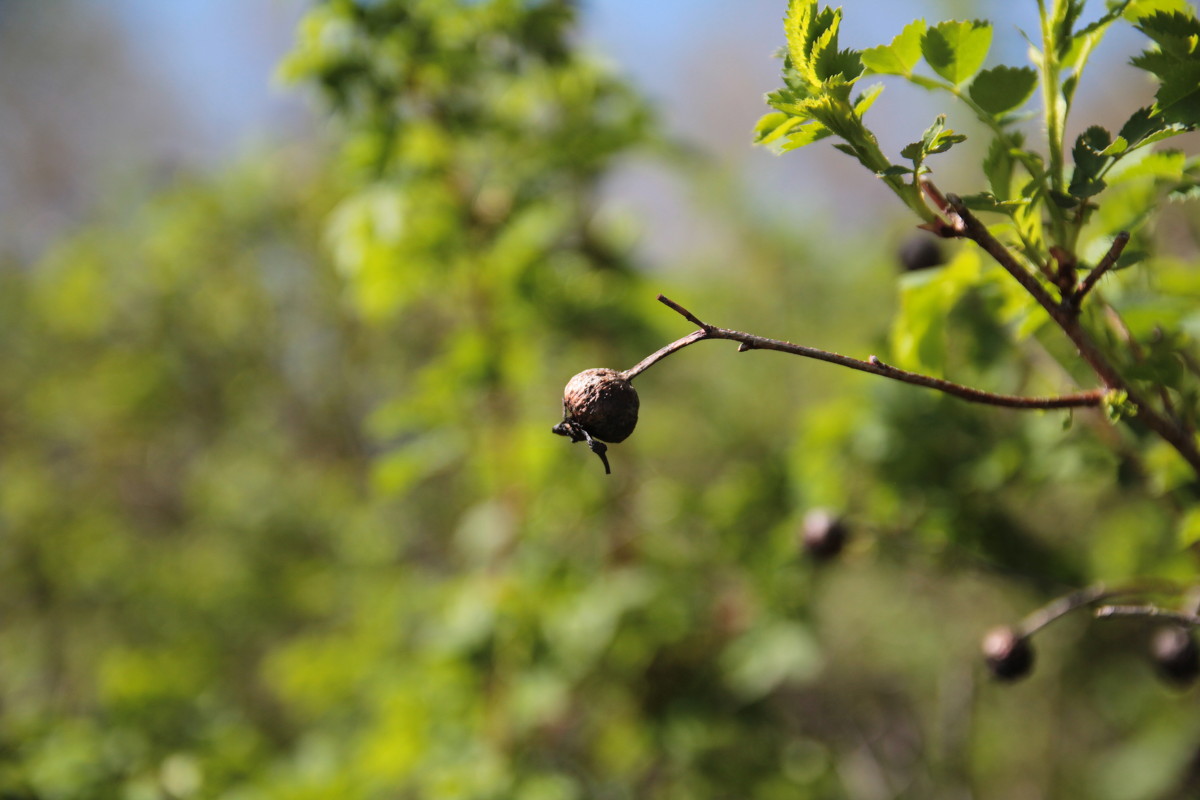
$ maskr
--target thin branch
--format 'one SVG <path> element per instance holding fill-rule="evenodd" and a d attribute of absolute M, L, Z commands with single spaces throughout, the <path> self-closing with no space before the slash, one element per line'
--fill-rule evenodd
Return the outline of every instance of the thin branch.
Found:
<path fill-rule="evenodd" d="M 1074 611 L 1106 598 L 1126 593 L 1119 590 L 1109 590 L 1102 584 L 1096 584 L 1056 599 L 1027 615 L 1015 628 L 1022 637 L 1030 636 L 1054 621 Z"/>
<path fill-rule="evenodd" d="M 1120 256 L 1130 239 L 1130 233 L 1122 231 L 1115 238 L 1109 250 L 1095 268 L 1090 271 L 1080 283 L 1073 296 L 1073 300 L 1076 307 L 1080 306 L 1083 300 L 1103 275 L 1115 266 Z"/>
<path fill-rule="evenodd" d="M 1195 614 L 1166 609 L 1153 605 L 1106 605 L 1096 609 L 1094 616 L 1098 619 L 1106 619 L 1118 617 L 1143 617 L 1164 619 L 1184 625 L 1195 627 L 1200 627 L 1200 616 Z"/>
<path fill-rule="evenodd" d="M 1055 599 L 1027 615 L 1016 627 L 1017 632 L 1022 636 L 1028 637 L 1063 616 L 1101 601 L 1155 592 L 1179 592 L 1178 587 L 1173 584 L 1152 580 L 1146 580 L 1135 584 L 1110 588 L 1102 583 L 1097 583 Z M 1110 609 L 1116 606 L 1105 606 Z"/>
<path fill-rule="evenodd" d="M 667 345 L 648 356 L 631 368 L 620 373 L 621 377 L 630 381 L 642 372 L 663 358 L 689 345 L 708 337 L 707 332 L 702 329 Z M 695 319 L 691 320 L 703 328 L 703 324 Z M 660 294 L 659 299 L 666 301 Z"/>
<path fill-rule="evenodd" d="M 1106 392 L 1102 389 L 1054 397 L 1026 397 L 997 394 L 891 366 L 872 356 L 866 361 L 819 349 L 714 326 L 702 321 L 684 307 L 660 294 L 658 300 L 701 328 L 656 352 L 623 374 L 629 380 L 660 359 L 696 342 L 708 339 L 718 339 L 740 342 L 739 351 L 756 349 L 773 350 L 827 362 L 911 384 L 933 389 L 968 401 L 1003 407 L 1026 409 L 1050 409 L 1100 406 Z"/>

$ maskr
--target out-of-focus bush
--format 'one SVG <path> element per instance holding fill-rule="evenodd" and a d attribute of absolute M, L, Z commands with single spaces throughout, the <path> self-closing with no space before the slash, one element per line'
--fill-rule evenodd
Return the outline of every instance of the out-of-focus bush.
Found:
<path fill-rule="evenodd" d="M 568 2 L 329 1 L 310 13 L 284 74 L 321 89 L 343 149 L 328 167 L 272 156 L 214 178 L 182 178 L 137 210 L 76 232 L 35 265 L 7 265 L 0 277 L 0 785 L 9 798 L 723 798 L 1159 796 L 1190 756 L 1197 726 L 1187 706 L 1161 691 L 1137 661 L 1135 630 L 1064 624 L 1039 652 L 1039 672 L 1013 690 L 984 685 L 974 649 L 981 631 L 1089 578 L 1186 568 L 1170 557 L 1141 564 L 1125 544 L 1132 528 L 1171 555 L 1170 520 L 1136 479 L 1114 491 L 1117 462 L 1083 423 L 1063 435 L 1060 418 L 983 410 L 795 359 L 704 343 L 639 377 L 643 417 L 632 439 L 611 449 L 611 477 L 586 450 L 550 435 L 565 380 L 587 366 L 627 367 L 687 328 L 652 299 L 663 289 L 719 323 L 819 344 L 860 349 L 885 330 L 892 270 L 882 249 L 821 269 L 831 250 L 745 212 L 737 197 L 710 207 L 711 225 L 724 231 L 735 267 L 647 272 L 605 221 L 602 179 L 631 156 L 688 164 L 704 192 L 704 163 L 685 160 L 659 137 L 644 101 L 574 50 Z M 842 515 L 849 537 L 837 559 L 818 565 L 801 551 L 802 518 L 816 505 Z M 977 340 L 974 317 L 948 321 L 951 341 Z"/>

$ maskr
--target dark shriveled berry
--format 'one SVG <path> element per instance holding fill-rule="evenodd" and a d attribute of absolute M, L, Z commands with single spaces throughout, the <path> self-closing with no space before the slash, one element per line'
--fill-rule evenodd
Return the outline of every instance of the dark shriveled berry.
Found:
<path fill-rule="evenodd" d="M 941 246 L 938 241 L 928 234 L 912 236 L 898 248 L 897 257 L 900 265 L 904 271 L 917 271 L 932 268 L 942 265 L 945 261 Z"/>
<path fill-rule="evenodd" d="M 603 368 L 586 370 L 572 377 L 564 389 L 563 406 L 563 419 L 565 423 L 573 423 L 596 439 L 611 443 L 623 442 L 633 431 L 637 422 L 639 406 L 639 398 L 631 383 L 615 370 Z"/>
<path fill-rule="evenodd" d="M 817 508 L 807 512 L 803 521 L 801 533 L 801 543 L 806 553 L 814 559 L 820 561 L 832 559 L 842 551 L 848 536 L 848 530 L 843 520 L 829 510 Z"/>
<path fill-rule="evenodd" d="M 1030 673 L 1034 662 L 1034 652 L 1028 638 L 1020 635 L 1017 630 L 1010 626 L 999 626 L 988 631 L 983 638 L 981 647 L 988 670 L 999 681 L 1016 681 Z"/>
<path fill-rule="evenodd" d="M 1191 632 L 1174 624 L 1158 629 L 1151 642 L 1151 652 L 1157 672 L 1164 681 L 1182 687 L 1191 684 L 1200 674 L 1200 650 Z"/>

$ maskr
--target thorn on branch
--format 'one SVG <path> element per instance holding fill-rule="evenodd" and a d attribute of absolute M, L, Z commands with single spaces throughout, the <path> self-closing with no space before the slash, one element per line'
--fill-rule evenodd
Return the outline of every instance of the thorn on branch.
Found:
<path fill-rule="evenodd" d="M 917 227 L 928 230 L 943 238 L 956 238 L 963 235 L 964 228 L 961 216 L 942 193 L 930 180 L 922 178 L 918 180 L 921 191 L 934 206 L 944 219 L 934 222 L 925 223 Z"/>

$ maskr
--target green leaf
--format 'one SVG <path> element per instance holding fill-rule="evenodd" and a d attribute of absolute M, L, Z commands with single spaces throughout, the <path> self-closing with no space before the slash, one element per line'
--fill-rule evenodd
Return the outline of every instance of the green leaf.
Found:
<path fill-rule="evenodd" d="M 1131 0 L 1123 0 L 1119 2 L 1109 2 L 1109 9 L 1103 16 L 1072 35 L 1067 51 L 1060 56 L 1060 66 L 1065 69 L 1074 69 L 1076 76 L 1083 70 L 1091 54 L 1105 34 L 1108 26 L 1123 15 Z"/>
<path fill-rule="evenodd" d="M 1168 122 L 1194 127 L 1200 124 L 1200 61 L 1182 63 L 1162 76 L 1163 83 L 1156 95 L 1156 108 Z"/>
<path fill-rule="evenodd" d="M 1200 21 L 1190 12 L 1158 12 L 1139 18 L 1136 27 L 1153 40 L 1158 48 L 1145 51 L 1132 59 L 1131 64 L 1155 75 L 1161 83 L 1157 93 L 1153 113 L 1162 117 L 1166 123 L 1179 124 L 1191 128 L 1200 124 Z"/>
<path fill-rule="evenodd" d="M 798 149 L 830 136 L 832 132 L 826 127 L 815 121 L 808 121 L 790 131 L 780 149 L 784 152 Z"/>
<path fill-rule="evenodd" d="M 990 24 L 984 21 L 947 21 L 927 30 L 921 41 L 922 52 L 927 62 L 936 73 L 954 85 L 961 85 L 979 70 L 986 58 L 991 43 L 992 31 Z"/>
<path fill-rule="evenodd" d="M 1151 16 L 1158 13 L 1192 13 L 1192 9 L 1188 0 L 1130 0 L 1123 10 L 1122 16 L 1127 20 L 1135 22 L 1146 16 Z"/>
<path fill-rule="evenodd" d="M 788 62 L 803 82 L 812 90 L 820 89 L 830 79 L 840 75 L 846 81 L 851 81 L 862 72 L 862 64 L 858 52 L 850 50 L 838 51 L 838 31 L 841 19 L 841 10 L 827 8 L 819 10 L 816 0 L 791 0 L 784 21 L 787 44 Z"/>
<path fill-rule="evenodd" d="M 1023 136 L 1019 133 L 1012 133 L 1004 136 L 995 137 L 992 141 L 982 166 L 986 177 L 994 195 L 1003 200 L 1012 198 L 1012 175 L 1017 162 L 1012 152 L 1023 143 Z"/>
<path fill-rule="evenodd" d="M 1187 60 L 1197 58 L 1197 43 L 1200 38 L 1200 22 L 1191 13 L 1177 12 L 1172 13 L 1160 12 L 1139 19 L 1136 26 L 1142 32 L 1158 44 L 1161 52 L 1176 60 Z"/>
<path fill-rule="evenodd" d="M 865 90 L 855 99 L 854 106 L 855 113 L 862 117 L 869 108 L 873 105 L 875 101 L 882 92 L 885 87 L 881 84 L 876 84 L 869 87 Z"/>
<path fill-rule="evenodd" d="M 1137 415 L 1137 406 L 1129 402 L 1127 391 L 1119 390 L 1110 390 L 1102 397 L 1102 406 L 1106 415 L 1111 422 L 1117 422 L 1123 418 L 1131 418 Z"/>
<path fill-rule="evenodd" d="M 969 95 L 978 105 L 990 114 L 997 116 L 1020 106 L 1031 96 L 1037 84 L 1038 75 L 1034 68 L 999 66 L 981 72 L 969 86 Z"/>
<path fill-rule="evenodd" d="M 1052 41 L 1057 57 L 1060 62 L 1066 58 L 1074 41 L 1074 27 L 1083 11 L 1083 0 L 1058 0 L 1054 5 L 1054 17 L 1051 21 L 1050 29 Z"/>
<path fill-rule="evenodd" d="M 920 172 L 923 161 L 928 155 L 942 153 L 948 150 L 954 145 L 965 140 L 966 136 L 945 128 L 945 115 L 939 115 L 933 124 L 924 133 L 920 141 L 908 144 L 901 151 L 901 156 L 913 161 L 915 171 Z"/>
<path fill-rule="evenodd" d="M 1094 196 L 1103 190 L 1106 184 L 1100 176 L 1111 163 L 1113 159 L 1102 154 L 1112 143 L 1111 134 L 1102 127 L 1093 126 L 1079 136 L 1072 151 L 1075 167 L 1068 190 L 1069 194 L 1077 198 L 1084 199 Z"/>
<path fill-rule="evenodd" d="M 768 144 L 776 141 L 790 133 L 794 128 L 804 122 L 802 118 L 790 115 L 781 111 L 765 114 L 754 127 L 754 144 Z"/>
<path fill-rule="evenodd" d="M 1165 122 L 1162 118 L 1154 115 L 1151 107 L 1144 107 L 1134 112 L 1119 131 L 1118 140 L 1126 140 L 1130 148 L 1135 147 L 1149 136 L 1164 129 Z"/>
<path fill-rule="evenodd" d="M 864 50 L 861 54 L 862 64 L 866 69 L 879 74 L 911 75 L 913 69 L 921 58 L 921 41 L 928 27 L 924 20 L 916 20 L 907 25 L 892 41 L 890 45 L 882 45 Z"/>

